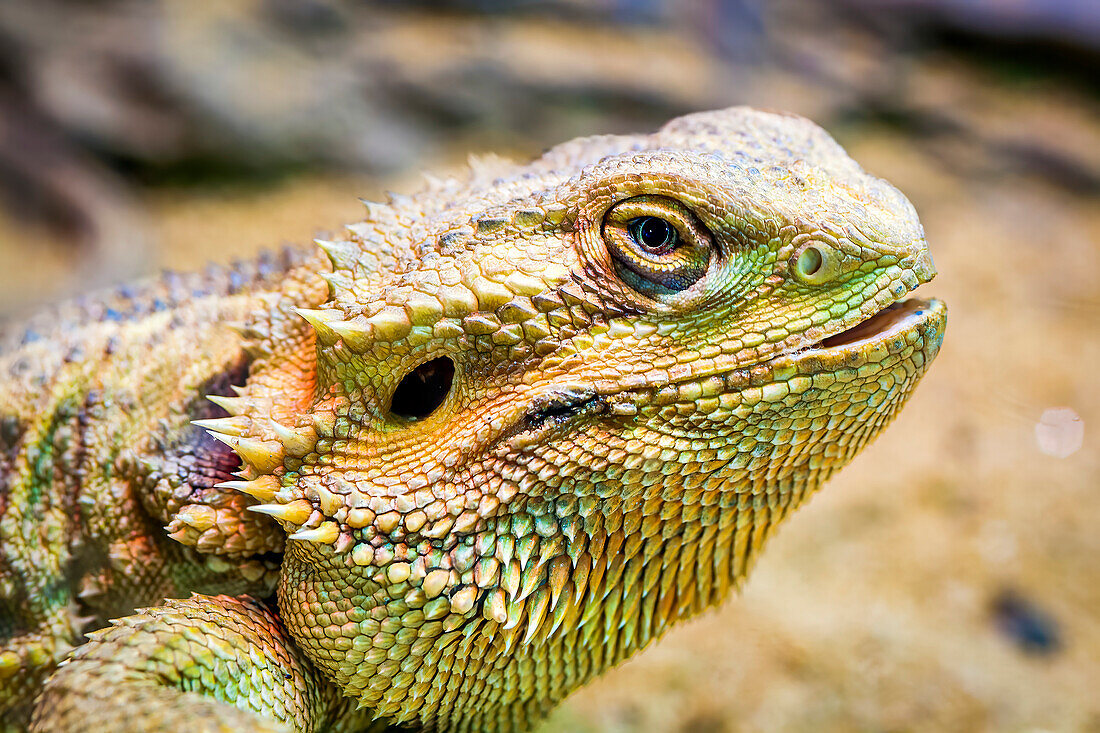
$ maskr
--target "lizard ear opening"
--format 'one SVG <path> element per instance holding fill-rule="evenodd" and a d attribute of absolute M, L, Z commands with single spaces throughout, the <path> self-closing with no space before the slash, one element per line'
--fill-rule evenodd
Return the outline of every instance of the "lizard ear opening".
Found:
<path fill-rule="evenodd" d="M 450 392 L 453 383 L 455 372 L 454 362 L 448 357 L 439 357 L 419 365 L 403 378 L 397 387 L 392 398 L 390 410 L 393 415 L 407 421 L 421 420 L 429 416 L 443 403 Z"/>

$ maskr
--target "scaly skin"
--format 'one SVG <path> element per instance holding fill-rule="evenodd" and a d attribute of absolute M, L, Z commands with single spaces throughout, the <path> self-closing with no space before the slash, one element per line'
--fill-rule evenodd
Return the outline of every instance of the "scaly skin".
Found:
<path fill-rule="evenodd" d="M 525 730 L 577 686 L 646 645 L 677 622 L 725 599 L 781 520 L 851 458 L 897 413 L 939 348 L 946 317 L 942 302 L 913 300 L 885 309 L 935 274 L 917 216 L 900 192 L 863 172 L 823 131 L 803 119 L 739 108 L 676 119 L 654 135 L 588 138 L 561 145 L 529 165 L 478 163 L 465 178 L 431 182 L 423 192 L 376 206 L 339 241 L 320 243 L 320 251 L 172 288 L 167 284 L 46 316 L 38 340 L 11 347 L 3 362 L 0 510 L 0 714 L 12 728 L 26 724 L 32 694 L 89 627 L 158 603 L 93 634 L 48 681 L 34 711 L 32 730 L 360 730 L 375 720 L 444 731 Z"/>

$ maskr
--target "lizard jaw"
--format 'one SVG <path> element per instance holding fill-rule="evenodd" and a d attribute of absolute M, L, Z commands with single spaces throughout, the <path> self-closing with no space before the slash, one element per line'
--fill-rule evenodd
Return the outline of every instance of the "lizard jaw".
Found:
<path fill-rule="evenodd" d="M 938 351 L 946 321 L 946 304 L 938 299 L 912 298 L 891 303 L 848 329 L 827 337 L 806 348 L 776 356 L 762 363 L 777 371 L 794 366 L 798 373 L 811 374 L 884 361 L 903 353 L 906 360 L 920 359 L 920 368 L 932 361 Z M 635 401 L 643 395 L 635 390 L 619 388 L 605 391 L 574 386 L 556 390 L 537 399 L 515 422 L 503 439 L 532 444 L 551 430 L 562 428 L 577 417 L 608 414 L 628 416 L 636 413 Z M 924 353 L 919 358 L 910 353 L 911 347 L 918 344 L 916 350 Z M 737 373 L 747 368 L 736 370 L 716 370 L 715 373 Z"/>
<path fill-rule="evenodd" d="M 857 351 L 880 344 L 884 344 L 897 337 L 943 320 L 946 312 L 943 302 L 936 299 L 912 298 L 892 303 L 851 327 L 817 342 L 808 349 L 799 352 L 799 356 Z"/>

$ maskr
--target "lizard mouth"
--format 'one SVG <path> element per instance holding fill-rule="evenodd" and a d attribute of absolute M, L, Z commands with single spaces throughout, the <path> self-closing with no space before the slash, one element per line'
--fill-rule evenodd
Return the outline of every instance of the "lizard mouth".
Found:
<path fill-rule="evenodd" d="M 869 361 L 878 361 L 888 353 L 897 350 L 917 336 L 925 336 L 927 341 L 934 341 L 938 344 L 946 317 L 946 307 L 941 300 L 912 298 L 893 303 L 847 329 L 813 343 L 810 347 L 788 355 L 797 360 L 819 357 L 842 357 L 861 354 Z"/>
<path fill-rule="evenodd" d="M 811 348 L 832 349 L 849 346 L 856 346 L 863 342 L 870 342 L 893 332 L 901 331 L 918 324 L 925 311 L 930 307 L 930 301 L 919 299 L 910 299 L 893 303 L 848 329 L 832 336 L 827 337 L 816 343 Z"/>
<path fill-rule="evenodd" d="M 847 329 L 822 339 L 805 348 L 777 356 L 766 362 L 771 368 L 794 367 L 799 373 L 811 374 L 899 358 L 913 359 L 913 349 L 924 352 L 921 364 L 930 362 L 938 350 L 946 320 L 946 306 L 941 300 L 913 298 L 892 303 Z M 623 397 L 635 393 L 629 389 L 605 393 L 590 388 L 572 387 L 554 391 L 536 400 L 504 437 L 517 445 L 531 444 L 548 431 L 564 428 L 578 417 L 611 414 L 634 415 L 630 400 Z M 742 374 L 748 379 L 748 368 L 743 367 L 729 374 Z"/>

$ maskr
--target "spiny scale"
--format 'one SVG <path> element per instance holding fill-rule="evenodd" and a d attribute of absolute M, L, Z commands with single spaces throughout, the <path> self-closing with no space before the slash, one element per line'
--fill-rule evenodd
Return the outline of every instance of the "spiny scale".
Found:
<path fill-rule="evenodd" d="M 284 457 L 284 450 L 282 445 L 274 441 L 264 441 L 223 434 L 211 431 L 209 435 L 231 447 L 240 457 L 247 464 L 261 474 L 267 474 L 282 466 Z"/>
<path fill-rule="evenodd" d="M 332 544 L 339 538 L 339 527 L 335 522 L 329 521 L 323 523 L 318 527 L 314 529 L 301 530 L 289 535 L 289 539 L 312 542 L 322 544 Z"/>
<path fill-rule="evenodd" d="M 241 492 L 261 502 L 271 502 L 280 487 L 278 479 L 271 475 L 264 475 L 250 481 L 238 480 L 225 481 L 215 485 L 216 488 L 224 488 Z"/>
<path fill-rule="evenodd" d="M 297 500 L 286 504 L 265 504 L 249 506 L 250 511 L 268 515 L 287 525 L 299 527 L 307 522 L 313 513 L 313 506 L 306 500 Z"/>

